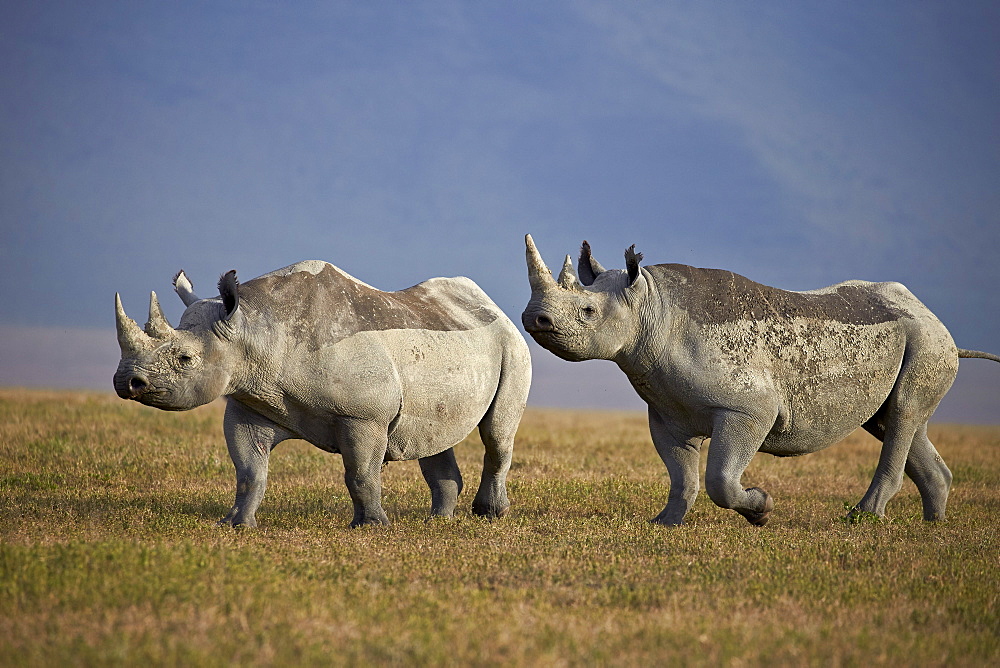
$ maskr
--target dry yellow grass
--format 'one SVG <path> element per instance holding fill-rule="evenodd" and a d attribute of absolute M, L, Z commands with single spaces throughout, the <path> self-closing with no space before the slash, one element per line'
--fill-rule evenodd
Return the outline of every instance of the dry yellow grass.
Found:
<path fill-rule="evenodd" d="M 230 664 L 551 665 L 997 665 L 1000 661 L 1000 427 L 935 426 L 931 436 L 956 475 L 946 523 L 923 523 L 918 495 L 910 482 L 890 504 L 885 522 L 843 523 L 844 504 L 858 501 L 874 470 L 879 444 L 861 433 L 826 451 L 798 459 L 755 458 L 744 481 L 767 489 L 778 503 L 769 526 L 759 530 L 700 496 L 686 526 L 672 529 L 647 524 L 666 501 L 667 481 L 640 414 L 528 410 L 519 434 L 510 484 L 512 513 L 498 522 L 481 521 L 469 512 L 483 451 L 475 435 L 456 449 L 467 485 L 455 520 L 427 522 L 429 496 L 415 463 L 392 463 L 384 470 L 384 502 L 392 527 L 348 530 L 351 510 L 340 459 L 298 441 L 280 445 L 272 457 L 270 485 L 254 531 L 236 532 L 212 525 L 231 504 L 233 473 L 222 437 L 219 404 L 182 414 L 163 413 L 103 395 L 6 390 L 0 401 L 0 665 Z"/>

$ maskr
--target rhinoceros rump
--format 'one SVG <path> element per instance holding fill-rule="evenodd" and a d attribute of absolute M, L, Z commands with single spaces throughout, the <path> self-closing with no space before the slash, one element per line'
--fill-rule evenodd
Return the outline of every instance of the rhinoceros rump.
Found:
<path fill-rule="evenodd" d="M 666 507 L 652 522 L 679 525 L 698 494 L 699 448 L 711 437 L 706 470 L 706 490 L 716 505 L 736 510 L 752 524 L 764 525 L 774 505 L 771 497 L 760 488 L 742 489 L 741 475 L 757 451 L 783 457 L 811 453 L 832 445 L 861 425 L 884 443 L 871 487 L 852 512 L 884 513 L 887 502 L 900 489 L 904 470 L 920 490 L 925 520 L 943 520 L 952 476 L 927 436 L 927 421 L 954 380 L 960 357 L 980 357 L 1000 361 L 996 355 L 958 349 L 942 323 L 901 284 L 852 281 L 809 292 L 789 292 L 758 284 L 734 273 L 671 264 L 640 267 L 641 254 L 626 250 L 626 271 L 603 269 L 584 241 L 576 275 L 568 255 L 558 281 L 553 279 L 528 235 L 526 253 L 532 296 L 522 316 L 523 326 L 540 345 L 566 360 L 608 359 L 617 363 L 648 407 L 651 436 L 672 482 Z"/>
<path fill-rule="evenodd" d="M 530 385 L 530 359 L 524 340 L 513 324 L 473 281 L 463 278 L 435 278 L 399 292 L 380 292 L 325 262 L 309 261 L 293 265 L 239 285 L 232 271 L 219 280 L 220 297 L 199 300 L 183 271 L 175 279 L 175 289 L 187 307 L 176 330 L 166 320 L 154 293 L 151 297 L 148 323 L 143 330 L 127 317 L 116 294 L 117 329 L 122 358 L 113 381 L 119 396 L 166 410 L 187 410 L 224 396 L 228 401 L 224 421 L 225 440 L 236 471 L 236 501 L 221 524 L 255 526 L 255 513 L 265 492 L 270 451 L 284 439 L 299 438 L 343 457 L 346 483 L 354 505 L 353 526 L 389 522 L 381 504 L 381 469 L 385 461 L 417 459 L 432 495 L 431 515 L 452 516 L 463 483 L 452 448 L 478 425 L 485 448 L 483 473 L 472 511 L 484 517 L 501 517 L 509 508 L 506 486 L 514 439 Z"/>

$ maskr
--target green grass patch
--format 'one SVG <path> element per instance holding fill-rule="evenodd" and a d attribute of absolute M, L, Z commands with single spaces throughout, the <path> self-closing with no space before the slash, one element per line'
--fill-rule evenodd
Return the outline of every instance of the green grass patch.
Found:
<path fill-rule="evenodd" d="M 383 471 L 389 527 L 348 529 L 351 513 L 341 459 L 298 441 L 281 444 L 272 456 L 269 488 L 253 531 L 235 531 L 214 526 L 232 502 L 234 476 L 222 436 L 222 409 L 217 403 L 188 413 L 165 413 L 97 394 L 0 391 L 0 665 L 417 665 L 1000 665 L 1000 541 L 997 516 L 1000 479 L 1000 428 L 935 426 L 930 435 L 956 475 L 946 523 L 924 523 L 916 489 L 908 482 L 880 521 L 845 522 L 843 517 L 866 490 L 879 445 L 861 433 L 824 452 L 793 460 L 757 456 L 743 482 L 766 488 L 777 501 L 770 525 L 757 529 L 700 495 L 685 527 L 667 528 L 647 523 L 667 501 L 667 474 L 654 452 L 641 414 L 528 410 L 520 430 L 510 480 L 511 514 L 498 522 L 482 521 L 469 511 L 481 467 L 482 445 L 474 434 L 456 449 L 467 484 L 455 519 L 428 521 L 429 495 L 415 462 L 392 463 Z"/>

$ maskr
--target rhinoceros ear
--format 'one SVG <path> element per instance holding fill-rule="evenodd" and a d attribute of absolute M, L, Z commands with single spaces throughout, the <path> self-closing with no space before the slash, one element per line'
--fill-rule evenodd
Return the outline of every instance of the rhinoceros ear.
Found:
<path fill-rule="evenodd" d="M 174 277 L 173 284 L 176 293 L 182 300 L 185 306 L 189 306 L 201 299 L 193 292 L 193 285 L 188 278 L 182 268 Z"/>
<path fill-rule="evenodd" d="M 579 280 L 585 286 L 589 286 L 596 280 L 597 276 L 605 271 L 604 267 L 592 257 L 590 244 L 585 239 L 582 244 L 578 265 Z"/>
<path fill-rule="evenodd" d="M 643 258 L 642 253 L 637 253 L 635 250 L 635 246 L 634 244 L 625 251 L 626 268 L 629 280 L 629 285 L 632 286 L 640 275 L 640 270 L 639 263 Z"/>
<path fill-rule="evenodd" d="M 231 270 L 221 277 L 218 285 L 223 304 L 225 310 L 224 321 L 229 321 L 236 312 L 239 306 L 239 286 L 235 270 Z"/>

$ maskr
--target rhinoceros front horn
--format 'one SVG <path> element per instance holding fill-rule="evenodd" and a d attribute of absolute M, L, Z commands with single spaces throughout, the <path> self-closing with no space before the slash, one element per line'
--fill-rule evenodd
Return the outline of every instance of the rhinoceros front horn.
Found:
<path fill-rule="evenodd" d="M 537 250 L 530 234 L 525 236 L 526 250 L 526 258 L 528 270 L 528 276 L 530 285 L 533 292 L 540 291 L 544 291 L 556 287 L 557 285 L 551 273 L 545 264 Z"/>
<path fill-rule="evenodd" d="M 152 339 L 130 318 L 125 314 L 119 294 L 115 294 L 117 336 L 121 352 L 126 354 L 152 348 Z"/>
<path fill-rule="evenodd" d="M 169 337 L 174 331 L 172 327 L 167 320 L 158 301 L 155 292 L 151 292 L 150 297 L 149 316 L 145 328 L 145 333 L 149 336 L 155 339 L 161 339 Z"/>

